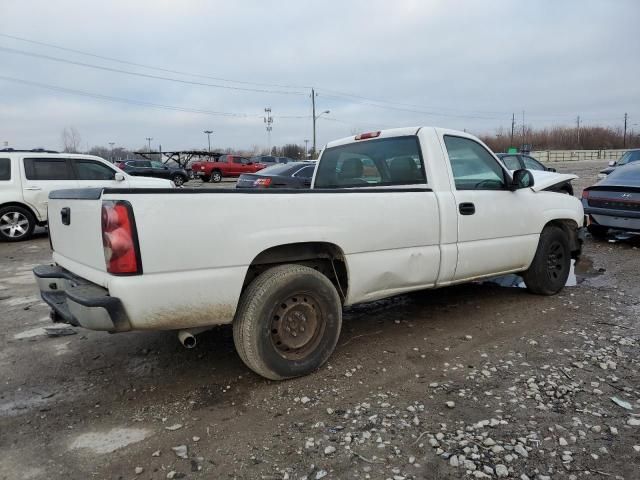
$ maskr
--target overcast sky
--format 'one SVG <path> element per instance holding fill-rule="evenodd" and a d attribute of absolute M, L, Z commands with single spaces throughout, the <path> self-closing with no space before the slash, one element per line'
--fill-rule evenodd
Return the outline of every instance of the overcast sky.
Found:
<path fill-rule="evenodd" d="M 584 125 L 622 126 L 624 112 L 629 112 L 631 126 L 640 123 L 640 0 L 535 0 L 436 1 L 432 0 L 362 1 L 212 1 L 111 0 L 107 2 L 72 0 L 0 0 L 1 34 L 85 52 L 91 56 L 0 35 L 0 146 L 61 148 L 60 134 L 64 126 L 76 126 L 82 137 L 83 147 L 113 143 L 131 148 L 142 147 L 151 136 L 154 149 L 160 144 L 164 150 L 206 147 L 205 129 L 213 130 L 212 147 L 247 148 L 268 143 L 263 121 L 264 107 L 271 107 L 274 119 L 271 144 L 299 143 L 312 139 L 310 86 L 317 88 L 317 113 L 330 110 L 318 120 L 318 145 L 360 131 L 399 126 L 434 125 L 491 134 L 498 127 L 510 128 L 511 112 L 530 126 L 573 125 L 578 114 Z M 178 107 L 181 111 L 104 99 Z"/>

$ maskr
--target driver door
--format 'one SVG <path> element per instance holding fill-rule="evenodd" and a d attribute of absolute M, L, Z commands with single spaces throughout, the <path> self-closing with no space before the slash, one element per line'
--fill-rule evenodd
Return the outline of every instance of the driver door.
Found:
<path fill-rule="evenodd" d="M 527 267 L 534 255 L 537 247 L 539 232 L 535 231 L 536 222 L 531 221 L 535 193 L 529 188 L 513 191 L 509 190 L 508 184 L 511 180 L 510 176 L 488 150 L 473 139 L 445 134 L 443 138 L 444 149 L 451 168 L 453 194 L 457 205 L 458 241 L 458 261 L 454 281 L 463 280 L 520 270 Z"/>

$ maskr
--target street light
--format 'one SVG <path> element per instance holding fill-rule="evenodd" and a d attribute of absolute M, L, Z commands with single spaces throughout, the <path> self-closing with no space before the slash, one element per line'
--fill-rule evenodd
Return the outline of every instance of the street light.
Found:
<path fill-rule="evenodd" d="M 304 140 L 305 144 L 305 159 L 308 158 L 308 144 L 309 140 L 307 139 Z"/>
<path fill-rule="evenodd" d="M 153 137 L 145 137 L 148 142 L 148 152 L 151 152 L 151 140 L 153 140 Z"/>
<path fill-rule="evenodd" d="M 108 143 L 110 146 L 111 150 L 110 154 L 111 158 L 111 163 L 114 163 L 113 153 L 113 149 L 115 142 L 108 142 Z"/>
<path fill-rule="evenodd" d="M 313 146 L 312 151 L 315 156 L 316 148 L 316 120 L 321 116 L 324 114 L 329 114 L 331 110 L 326 110 L 317 115 L 314 115 L 313 120 Z"/>
<path fill-rule="evenodd" d="M 211 148 L 210 135 L 214 132 L 211 130 L 205 130 L 203 133 L 207 134 L 208 142 L 208 150 L 210 154 L 211 152 Z"/>

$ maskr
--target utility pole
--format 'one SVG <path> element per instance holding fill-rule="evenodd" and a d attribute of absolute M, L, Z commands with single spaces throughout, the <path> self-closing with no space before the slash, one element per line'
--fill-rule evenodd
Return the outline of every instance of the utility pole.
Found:
<path fill-rule="evenodd" d="M 626 147 L 627 127 L 628 115 L 626 112 L 624 115 L 624 125 L 623 144 L 623 148 L 627 148 Z"/>
<path fill-rule="evenodd" d="M 305 159 L 308 158 L 308 146 L 309 140 L 307 139 L 304 140 L 305 144 Z"/>
<path fill-rule="evenodd" d="M 512 117 L 511 132 L 510 146 L 513 146 L 514 137 L 515 123 L 515 113 L 512 113 Z"/>
<path fill-rule="evenodd" d="M 313 87 L 311 90 L 312 108 L 313 130 L 312 156 L 315 156 L 316 146 L 316 124 L 315 103 L 315 91 Z"/>
<path fill-rule="evenodd" d="M 113 152 L 113 148 L 115 144 L 115 142 L 108 142 L 108 143 L 110 146 L 110 159 L 111 163 L 114 163 Z"/>
<path fill-rule="evenodd" d="M 580 146 L 580 116 L 578 115 L 576 120 L 577 122 L 577 141 L 578 149 Z"/>
<path fill-rule="evenodd" d="M 268 155 L 271 155 L 271 134 L 272 128 L 273 118 L 271 115 L 271 111 L 272 111 L 270 107 L 266 107 L 264 110 L 266 114 L 265 118 L 264 116 L 264 121 L 266 125 L 266 129 L 268 137 Z"/>
<path fill-rule="evenodd" d="M 522 144 L 521 149 L 524 147 L 525 143 L 525 112 L 523 109 L 522 114 Z"/>
<path fill-rule="evenodd" d="M 207 135 L 208 141 L 208 149 L 209 155 L 211 152 L 211 148 L 210 135 L 214 132 L 211 130 L 206 130 L 202 133 L 204 133 Z"/>
<path fill-rule="evenodd" d="M 153 137 L 145 137 L 148 142 L 148 152 L 151 152 L 151 140 L 153 140 Z"/>

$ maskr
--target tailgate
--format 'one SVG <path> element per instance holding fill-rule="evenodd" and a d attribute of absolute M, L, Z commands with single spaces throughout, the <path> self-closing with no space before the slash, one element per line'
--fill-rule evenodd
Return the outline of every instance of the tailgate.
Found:
<path fill-rule="evenodd" d="M 102 202 L 101 197 L 103 189 L 77 189 L 73 190 L 60 190 L 51 192 L 48 207 L 48 214 L 49 232 L 53 249 L 57 255 L 56 262 L 65 263 L 61 260 L 67 259 L 97 270 L 106 271 L 106 267 L 102 242 L 101 210 Z"/>

